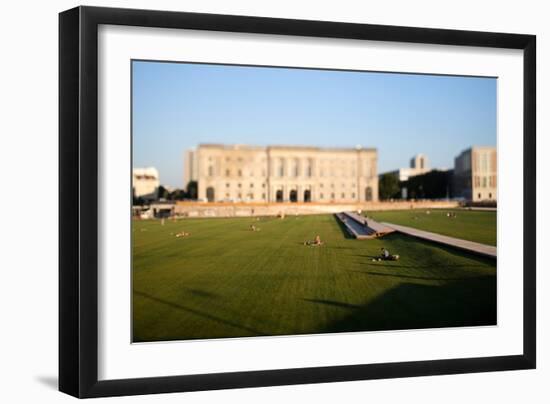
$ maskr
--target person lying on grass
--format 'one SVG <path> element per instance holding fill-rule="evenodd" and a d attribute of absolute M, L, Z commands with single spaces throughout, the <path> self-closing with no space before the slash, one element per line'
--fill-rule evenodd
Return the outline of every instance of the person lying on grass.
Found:
<path fill-rule="evenodd" d="M 304 245 L 311 246 L 319 246 L 323 244 L 323 243 L 321 240 L 319 235 L 316 235 L 315 239 L 311 241 L 308 241 L 310 240 L 304 242 Z"/>
<path fill-rule="evenodd" d="M 399 255 L 391 255 L 389 251 L 386 248 L 382 247 L 380 256 L 376 258 L 373 258 L 372 261 L 379 261 L 386 260 L 395 261 L 399 260 Z"/>
<path fill-rule="evenodd" d="M 176 234 L 176 238 L 185 237 L 190 235 L 190 233 L 183 231 L 181 232 L 180 232 Z"/>

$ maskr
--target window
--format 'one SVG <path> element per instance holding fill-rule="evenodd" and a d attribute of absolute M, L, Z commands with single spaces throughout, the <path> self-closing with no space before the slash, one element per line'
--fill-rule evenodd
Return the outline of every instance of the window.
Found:
<path fill-rule="evenodd" d="M 267 184 L 263 183 L 262 184 L 262 188 L 265 188 L 265 185 Z"/>
<path fill-rule="evenodd" d="M 262 193 L 262 199 L 265 200 L 266 198 L 266 194 L 264 193 Z"/>
<path fill-rule="evenodd" d="M 226 188 L 229 188 L 230 187 L 230 183 L 226 183 Z"/>
<path fill-rule="evenodd" d="M 320 199 L 324 199 L 324 197 L 323 193 L 320 193 L 319 197 L 320 195 Z"/>
<path fill-rule="evenodd" d="M 208 202 L 213 202 L 215 198 L 215 192 L 213 187 L 208 187 L 206 190 L 206 195 Z"/>
<path fill-rule="evenodd" d="M 331 193 L 331 199 L 334 199 L 335 197 L 335 193 L 333 193 L 335 192 Z"/>
<path fill-rule="evenodd" d="M 285 169 L 284 171 L 285 160 L 282 158 L 280 158 L 279 161 L 279 168 L 278 166 L 279 172 L 278 170 L 279 177 L 284 177 Z"/>
<path fill-rule="evenodd" d="M 485 188 L 487 187 L 487 177 L 483 176 L 485 177 L 482 177 L 482 187 Z"/>
<path fill-rule="evenodd" d="M 345 199 L 345 193 L 341 193 L 341 198 L 344 199 Z"/>
<path fill-rule="evenodd" d="M 228 198 L 229 200 L 230 194 L 228 193 L 226 193 L 226 198 Z"/>
<path fill-rule="evenodd" d="M 324 186 L 324 185 L 322 182 L 320 185 L 320 188 L 323 188 Z"/>
<path fill-rule="evenodd" d="M 250 188 L 254 188 L 254 183 L 250 183 Z"/>
<path fill-rule="evenodd" d="M 229 177 L 230 175 L 230 171 L 228 168 L 226 171 L 226 176 Z"/>
<path fill-rule="evenodd" d="M 481 155 L 481 169 L 483 172 L 487 172 L 488 170 L 488 157 L 486 153 L 485 153 Z"/>
<path fill-rule="evenodd" d="M 238 183 L 238 188 L 241 188 L 241 183 Z"/>
<path fill-rule="evenodd" d="M 371 187 L 369 185 L 365 190 L 365 200 L 368 201 L 372 201 L 373 199 L 373 192 Z"/>
<path fill-rule="evenodd" d="M 298 200 L 298 195 L 297 190 L 291 190 L 289 196 L 290 203 L 291 202 L 297 202 Z"/>
<path fill-rule="evenodd" d="M 352 193 L 351 196 L 352 199 L 355 199 L 356 198 L 356 194 L 354 193 Z"/>
<path fill-rule="evenodd" d="M 208 176 L 211 176 L 209 177 L 213 176 L 213 166 L 208 166 Z"/>
<path fill-rule="evenodd" d="M 478 199 L 481 199 L 481 193 L 478 193 Z"/>
<path fill-rule="evenodd" d="M 489 193 L 489 199 L 492 199 L 492 193 Z"/>
<path fill-rule="evenodd" d="M 242 177 L 242 170 L 239 169 L 238 172 L 238 176 L 241 177 Z"/>

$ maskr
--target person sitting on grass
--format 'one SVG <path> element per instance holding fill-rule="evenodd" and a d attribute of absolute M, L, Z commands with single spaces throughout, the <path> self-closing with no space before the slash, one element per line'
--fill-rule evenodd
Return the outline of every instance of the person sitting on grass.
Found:
<path fill-rule="evenodd" d="M 250 230 L 254 232 L 259 231 L 260 231 L 260 228 L 258 228 L 254 225 L 251 225 L 250 228 Z"/>
<path fill-rule="evenodd" d="M 323 244 L 323 243 L 321 240 L 319 235 L 315 235 L 317 236 L 313 239 L 315 240 L 309 241 L 309 240 L 304 242 L 304 245 L 311 246 L 319 246 Z"/>
<path fill-rule="evenodd" d="M 386 248 L 382 247 L 381 249 L 381 253 L 379 257 L 372 260 L 375 261 L 387 260 L 394 261 L 399 260 L 399 255 L 391 255 L 389 251 Z"/>

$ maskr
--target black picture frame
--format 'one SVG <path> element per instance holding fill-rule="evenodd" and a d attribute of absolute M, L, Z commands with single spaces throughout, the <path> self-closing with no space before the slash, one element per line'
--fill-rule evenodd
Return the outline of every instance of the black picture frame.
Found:
<path fill-rule="evenodd" d="M 481 32 L 270 18 L 142 10 L 87 7 L 78 7 L 59 14 L 59 287 L 59 391 L 81 398 L 300 384 L 510 370 L 536 368 L 536 77 L 536 37 L 532 35 Z M 523 86 L 523 142 L 524 148 L 523 187 L 523 355 L 474 358 L 271 370 L 98 381 L 98 372 L 98 65 L 98 28 L 100 24 L 217 31 L 400 42 L 518 49 L 523 50 L 524 69 Z"/>

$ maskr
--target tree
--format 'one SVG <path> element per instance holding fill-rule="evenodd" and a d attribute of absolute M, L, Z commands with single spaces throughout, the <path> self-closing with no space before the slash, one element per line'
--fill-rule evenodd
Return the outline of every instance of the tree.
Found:
<path fill-rule="evenodd" d="M 141 197 L 136 197 L 134 194 L 133 199 L 133 205 L 136 206 L 141 206 L 145 204 L 145 200 Z"/>
<path fill-rule="evenodd" d="M 169 198 L 171 200 L 181 200 L 185 199 L 186 195 L 186 193 L 181 189 L 177 189 L 170 193 Z"/>
<path fill-rule="evenodd" d="M 379 199 L 384 200 L 394 198 L 400 198 L 400 191 L 399 180 L 396 175 L 389 173 L 381 175 L 379 182 Z"/>
<path fill-rule="evenodd" d="M 160 199 L 168 199 L 170 194 L 169 192 L 164 186 L 160 185 L 157 190 L 157 198 Z"/>
<path fill-rule="evenodd" d="M 443 171 L 434 170 L 421 175 L 410 177 L 404 184 L 408 190 L 408 197 L 412 199 L 440 199 L 447 198 L 452 196 L 452 187 L 453 171 L 451 170 Z"/>

